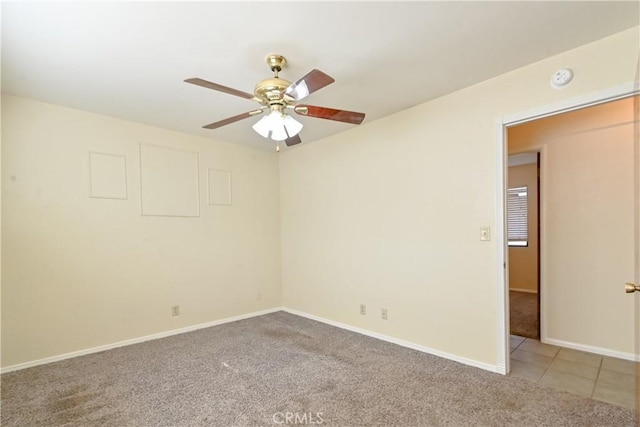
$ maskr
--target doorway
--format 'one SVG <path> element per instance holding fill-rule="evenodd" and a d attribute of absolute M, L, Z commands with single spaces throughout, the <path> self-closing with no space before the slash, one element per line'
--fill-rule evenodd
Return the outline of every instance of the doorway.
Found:
<path fill-rule="evenodd" d="M 509 299 L 510 335 L 518 337 L 540 339 L 540 305 L 539 280 L 540 274 L 539 247 L 539 151 L 533 151 L 517 154 L 510 154 L 508 158 L 507 187 L 507 240 L 509 256 Z M 508 136 L 508 141 L 514 140 Z"/>
<path fill-rule="evenodd" d="M 531 361 L 547 360 L 529 373 L 538 380 L 554 373 L 556 379 L 573 375 L 565 370 L 581 368 L 572 385 L 596 398 L 609 398 L 621 388 L 598 380 L 607 378 L 601 373 L 617 364 L 632 372 L 634 368 L 632 360 L 637 359 L 636 336 L 640 315 L 635 313 L 634 302 L 637 296 L 624 295 L 624 282 L 638 279 L 638 266 L 634 265 L 638 248 L 639 149 L 638 142 L 633 136 L 637 123 L 633 106 L 636 96 L 631 88 L 626 92 L 593 98 L 591 104 L 569 105 L 563 110 L 550 110 L 547 117 L 537 120 L 525 114 L 511 121 L 505 119 L 501 124 L 504 179 L 500 183 L 504 196 L 500 208 L 504 217 L 500 218 L 505 227 L 499 241 L 504 255 L 505 361 L 508 372 L 510 361 L 508 310 L 509 254 L 506 224 L 508 198 L 507 141 L 510 155 L 538 150 L 540 154 L 540 286 L 540 342 L 529 345 L 526 353 L 539 353 Z M 570 117 L 589 117 L 581 122 L 588 127 L 581 128 L 574 123 L 561 123 Z M 633 405 L 633 391 L 628 388 L 626 396 L 615 398 L 629 406 Z M 624 104 L 622 119 L 615 117 L 614 108 Z M 515 136 L 519 131 L 525 142 L 518 142 Z M 569 358 L 581 365 L 566 364 Z"/>

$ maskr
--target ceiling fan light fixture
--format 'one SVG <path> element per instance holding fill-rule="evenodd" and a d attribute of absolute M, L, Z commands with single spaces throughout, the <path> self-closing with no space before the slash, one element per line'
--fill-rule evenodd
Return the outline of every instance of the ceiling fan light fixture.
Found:
<path fill-rule="evenodd" d="M 292 117 L 283 113 L 275 108 L 269 115 L 263 117 L 251 127 L 264 138 L 270 138 L 276 141 L 283 141 L 298 134 L 303 129 L 303 124 L 299 122 Z"/>

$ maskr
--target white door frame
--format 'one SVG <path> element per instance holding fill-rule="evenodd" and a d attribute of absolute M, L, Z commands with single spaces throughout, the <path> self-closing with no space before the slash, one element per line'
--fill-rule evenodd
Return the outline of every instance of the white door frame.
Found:
<path fill-rule="evenodd" d="M 497 251 L 498 302 L 497 325 L 497 353 L 498 357 L 496 371 L 505 375 L 510 372 L 509 317 L 508 270 L 508 249 L 506 236 L 507 158 L 507 128 L 516 125 L 543 118 L 600 104 L 640 94 L 637 82 L 631 82 L 626 84 L 557 103 L 502 117 L 496 120 L 496 150 L 497 156 L 496 163 L 497 167 L 496 227 L 495 231 Z M 540 168 L 544 167 L 544 153 L 541 153 Z M 544 272 L 540 271 L 540 286 L 542 289 Z M 544 242 L 539 242 L 542 259 L 544 247 Z"/>

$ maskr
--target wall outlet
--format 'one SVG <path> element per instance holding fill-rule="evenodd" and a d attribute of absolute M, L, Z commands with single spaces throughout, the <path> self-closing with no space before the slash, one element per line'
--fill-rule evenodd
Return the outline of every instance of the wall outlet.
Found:
<path fill-rule="evenodd" d="M 366 315 L 366 305 L 364 304 L 360 304 L 360 314 L 362 315 Z"/>
<path fill-rule="evenodd" d="M 172 316 L 179 316 L 180 314 L 180 309 L 179 305 L 176 305 L 171 307 L 171 312 Z"/>
<path fill-rule="evenodd" d="M 386 320 L 388 319 L 388 315 L 387 310 L 386 308 L 382 308 L 381 311 L 381 319 Z"/>
<path fill-rule="evenodd" d="M 256 296 L 256 300 L 258 300 L 258 301 L 262 299 L 262 295 L 261 292 L 258 292 Z"/>

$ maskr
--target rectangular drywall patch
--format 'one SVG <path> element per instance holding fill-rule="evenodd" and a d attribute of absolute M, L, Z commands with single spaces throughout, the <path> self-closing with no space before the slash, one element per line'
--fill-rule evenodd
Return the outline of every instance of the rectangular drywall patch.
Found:
<path fill-rule="evenodd" d="M 94 198 L 117 199 L 127 199 L 127 193 L 126 160 L 125 156 L 92 152 L 89 153 L 90 173 L 90 186 L 89 197 Z"/>
<path fill-rule="evenodd" d="M 198 153 L 144 144 L 140 144 L 141 203 L 141 214 L 147 216 L 166 216 L 199 217 L 199 184 Z"/>
<path fill-rule="evenodd" d="M 208 169 L 208 204 L 213 205 L 232 205 L 231 180 L 231 172 L 226 170 Z"/>

